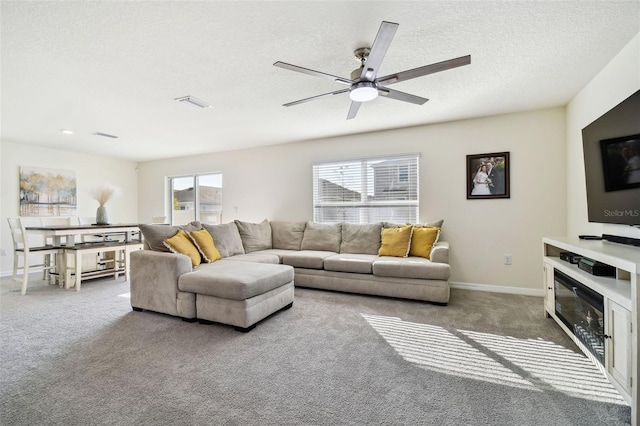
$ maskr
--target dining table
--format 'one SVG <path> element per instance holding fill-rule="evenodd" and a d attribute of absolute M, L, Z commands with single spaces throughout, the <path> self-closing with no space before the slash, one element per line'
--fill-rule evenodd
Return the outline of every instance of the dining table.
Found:
<path fill-rule="evenodd" d="M 117 276 L 123 272 L 127 281 L 129 280 L 130 252 L 143 249 L 142 235 L 138 223 L 113 223 L 115 224 L 55 225 L 41 225 L 24 227 L 27 234 L 37 234 L 47 238 L 52 238 L 52 245 L 60 247 L 61 251 L 57 258 L 57 264 L 61 266 L 58 271 L 58 277 L 60 284 L 69 289 L 73 282 L 78 292 L 80 290 L 82 278 L 111 275 Z M 102 271 L 82 272 L 82 255 L 103 252 L 122 253 L 124 257 L 122 261 L 124 265 L 122 269 L 117 266 L 118 259 L 113 259 L 113 267 Z M 83 241 L 85 236 L 91 236 L 100 237 L 90 242 Z M 69 261 L 72 257 L 74 260 L 73 267 L 69 267 Z"/>
<path fill-rule="evenodd" d="M 127 223 L 122 224 L 90 224 L 80 225 L 76 224 L 62 225 L 58 224 L 54 225 L 47 225 L 29 226 L 25 227 L 27 233 L 43 235 L 45 237 L 53 237 L 53 245 L 72 247 L 76 244 L 76 237 L 84 235 L 124 235 L 125 242 L 130 242 L 136 239 L 141 242 L 141 234 L 139 228 L 139 224 Z M 62 243 L 62 237 L 66 239 Z"/>

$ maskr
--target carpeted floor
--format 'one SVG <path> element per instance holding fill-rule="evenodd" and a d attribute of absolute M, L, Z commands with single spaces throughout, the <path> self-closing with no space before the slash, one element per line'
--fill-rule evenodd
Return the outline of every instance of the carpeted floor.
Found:
<path fill-rule="evenodd" d="M 128 282 L 105 279 L 85 282 L 80 293 L 38 283 L 30 284 L 27 296 L 21 296 L 10 278 L 2 278 L 0 285 L 0 425 L 456 425 L 629 425 L 631 409 L 553 321 L 543 317 L 542 298 L 455 290 L 448 306 L 296 288 L 294 308 L 274 315 L 245 335 L 228 326 L 190 323 L 165 315 L 130 310 Z"/>

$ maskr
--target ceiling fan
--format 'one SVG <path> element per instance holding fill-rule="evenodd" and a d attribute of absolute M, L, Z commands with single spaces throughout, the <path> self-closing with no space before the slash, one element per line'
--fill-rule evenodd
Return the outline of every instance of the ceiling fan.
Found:
<path fill-rule="evenodd" d="M 470 64 L 470 55 L 432 64 L 409 70 L 380 77 L 377 76 L 378 71 L 399 24 L 383 21 L 381 25 L 371 48 L 359 48 L 354 51 L 355 58 L 361 62 L 361 66 L 352 72 L 350 78 L 345 78 L 278 61 L 273 65 L 286 69 L 330 80 L 348 86 L 347 88 L 283 104 L 287 107 L 343 93 L 348 93 L 352 102 L 346 119 L 354 119 L 362 103 L 370 101 L 379 96 L 420 105 L 424 104 L 428 99 L 388 88 L 387 86 L 396 83 L 461 66 Z"/>

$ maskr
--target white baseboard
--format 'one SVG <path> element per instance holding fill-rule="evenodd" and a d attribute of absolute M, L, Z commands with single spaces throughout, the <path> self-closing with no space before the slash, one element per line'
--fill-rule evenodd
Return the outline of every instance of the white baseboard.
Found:
<path fill-rule="evenodd" d="M 543 297 L 544 295 L 543 289 L 534 289 L 517 287 L 492 285 L 475 283 L 455 282 L 450 282 L 451 288 L 469 290 L 502 293 L 521 295 Z"/>
<path fill-rule="evenodd" d="M 534 289 L 506 286 L 502 286 L 476 283 L 456 282 L 451 281 L 450 286 L 451 288 L 467 290 L 480 291 L 511 294 L 531 296 L 543 297 L 544 293 L 542 289 Z M 0 272 L 0 277 L 12 276 L 12 270 L 10 271 L 6 271 Z"/>

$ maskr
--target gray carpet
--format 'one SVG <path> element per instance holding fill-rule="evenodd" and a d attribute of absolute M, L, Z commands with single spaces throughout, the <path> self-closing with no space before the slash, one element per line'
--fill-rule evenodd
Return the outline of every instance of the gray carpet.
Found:
<path fill-rule="evenodd" d="M 130 310 L 127 282 L 104 279 L 85 282 L 80 293 L 39 283 L 31 284 L 27 296 L 21 296 L 10 278 L 0 280 L 0 363 L 0 424 L 11 425 L 397 425 L 629 425 L 630 409 L 596 369 L 586 360 L 552 320 L 543 318 L 542 298 L 453 290 L 450 306 L 337 293 L 297 288 L 293 309 L 276 314 L 245 335 L 228 326 L 187 323 L 169 316 Z"/>

